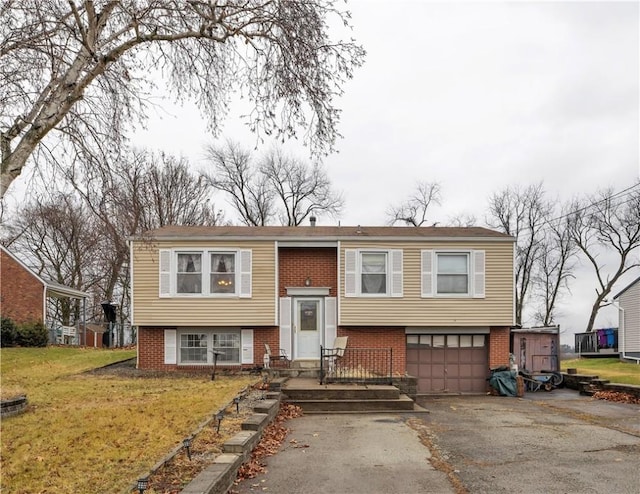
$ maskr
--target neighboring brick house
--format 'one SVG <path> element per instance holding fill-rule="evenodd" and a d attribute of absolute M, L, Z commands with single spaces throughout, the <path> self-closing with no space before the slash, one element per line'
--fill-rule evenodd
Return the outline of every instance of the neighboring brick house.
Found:
<path fill-rule="evenodd" d="M 514 238 L 485 228 L 419 227 L 168 227 L 154 230 L 131 242 L 132 274 L 132 324 L 138 327 L 138 367 L 158 370 L 210 368 L 214 349 L 222 352 L 217 365 L 248 366 L 263 365 L 264 343 L 284 349 L 293 360 L 319 360 L 321 345 L 330 346 L 336 336 L 349 336 L 348 347 L 393 348 L 393 373 L 418 377 L 418 392 L 448 391 L 473 392 L 484 391 L 490 367 L 509 364 L 509 331 L 514 322 Z"/>
<path fill-rule="evenodd" d="M 633 281 L 615 296 L 614 299 L 618 304 L 619 315 L 618 336 L 618 348 L 621 359 L 640 362 L 640 277 Z"/>
<path fill-rule="evenodd" d="M 11 318 L 16 324 L 41 322 L 45 324 L 52 321 L 47 321 L 47 299 L 51 297 L 68 297 L 86 300 L 87 293 L 49 281 L 45 280 L 34 272 L 13 254 L 0 244 L 0 314 L 4 317 Z"/>

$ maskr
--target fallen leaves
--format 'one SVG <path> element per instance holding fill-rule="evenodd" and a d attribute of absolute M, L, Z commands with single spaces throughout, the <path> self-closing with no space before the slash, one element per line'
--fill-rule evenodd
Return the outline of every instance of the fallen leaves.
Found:
<path fill-rule="evenodd" d="M 266 473 L 266 465 L 264 459 L 277 453 L 281 445 L 284 441 L 289 431 L 289 429 L 284 426 L 284 422 L 302 415 L 302 409 L 298 406 L 287 404 L 282 404 L 276 417 L 264 430 L 260 441 L 252 453 L 250 460 L 242 465 L 239 470 L 235 484 L 237 484 L 243 480 L 255 478 L 258 474 Z M 296 444 L 295 440 L 289 442 Z"/>
<path fill-rule="evenodd" d="M 597 399 L 611 401 L 621 403 L 640 404 L 640 398 L 628 393 L 613 391 L 608 391 L 598 391 L 593 394 L 593 397 Z"/>

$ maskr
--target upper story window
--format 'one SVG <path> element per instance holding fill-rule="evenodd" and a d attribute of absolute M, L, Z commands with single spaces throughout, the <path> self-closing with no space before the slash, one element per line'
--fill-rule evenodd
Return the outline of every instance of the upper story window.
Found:
<path fill-rule="evenodd" d="M 421 250 L 421 297 L 462 297 L 485 298 L 485 250 L 479 250 L 445 251 Z"/>
<path fill-rule="evenodd" d="M 211 293 L 235 293 L 236 287 L 235 253 L 211 253 L 211 260 L 210 289 Z"/>
<path fill-rule="evenodd" d="M 436 253 L 437 259 L 437 294 L 469 294 L 469 253 Z"/>
<path fill-rule="evenodd" d="M 345 249 L 345 276 L 345 297 L 352 297 L 402 297 L 403 285 L 403 250 L 387 250 L 383 249 L 369 250 Z"/>
<path fill-rule="evenodd" d="M 184 294 L 199 294 L 202 290 L 202 255 L 199 253 L 177 253 L 177 260 L 176 281 L 177 293 Z"/>
<path fill-rule="evenodd" d="M 387 252 L 362 252 L 360 255 L 361 279 L 361 294 L 387 294 Z"/>
<path fill-rule="evenodd" d="M 252 270 L 252 250 L 210 250 L 160 249 L 160 280 L 159 297 L 188 296 L 226 297 L 231 296 L 251 298 Z"/>

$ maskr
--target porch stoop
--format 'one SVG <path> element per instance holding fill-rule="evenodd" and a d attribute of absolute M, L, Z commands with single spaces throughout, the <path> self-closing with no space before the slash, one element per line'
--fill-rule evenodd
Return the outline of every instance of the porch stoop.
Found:
<path fill-rule="evenodd" d="M 276 366 L 272 365 L 270 369 L 264 369 L 263 371 L 273 378 L 280 378 L 284 377 L 289 378 L 314 378 L 319 379 L 320 373 L 320 366 L 318 360 L 294 360 L 287 366 L 278 365 Z"/>
<path fill-rule="evenodd" d="M 319 384 L 318 379 L 296 377 L 288 379 L 282 384 L 283 402 L 294 404 L 300 406 L 304 413 L 359 412 L 384 412 L 413 411 L 415 407 L 414 401 L 406 395 L 400 393 L 399 389 L 392 385 L 339 384 Z"/>

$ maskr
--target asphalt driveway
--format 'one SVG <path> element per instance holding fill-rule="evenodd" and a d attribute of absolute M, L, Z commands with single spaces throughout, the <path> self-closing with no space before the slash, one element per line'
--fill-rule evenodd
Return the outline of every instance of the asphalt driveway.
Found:
<path fill-rule="evenodd" d="M 551 392 L 528 393 L 524 399 L 485 396 L 469 397 L 426 398 L 419 400 L 430 412 L 425 420 L 425 428 L 433 446 L 431 454 L 447 462 L 469 493 L 637 493 L 640 489 L 640 406 L 608 402 L 581 396 L 575 391 L 558 389 Z"/>
<path fill-rule="evenodd" d="M 638 493 L 640 484 L 640 406 L 606 402 L 580 396 L 574 391 L 558 389 L 550 393 L 530 393 L 524 399 L 486 396 L 423 397 L 417 401 L 426 408 L 426 412 L 386 414 L 308 415 L 289 421 L 291 431 L 278 454 L 267 459 L 268 473 L 241 483 L 232 491 L 241 494 L 262 492 L 293 493 L 467 493 Z"/>

